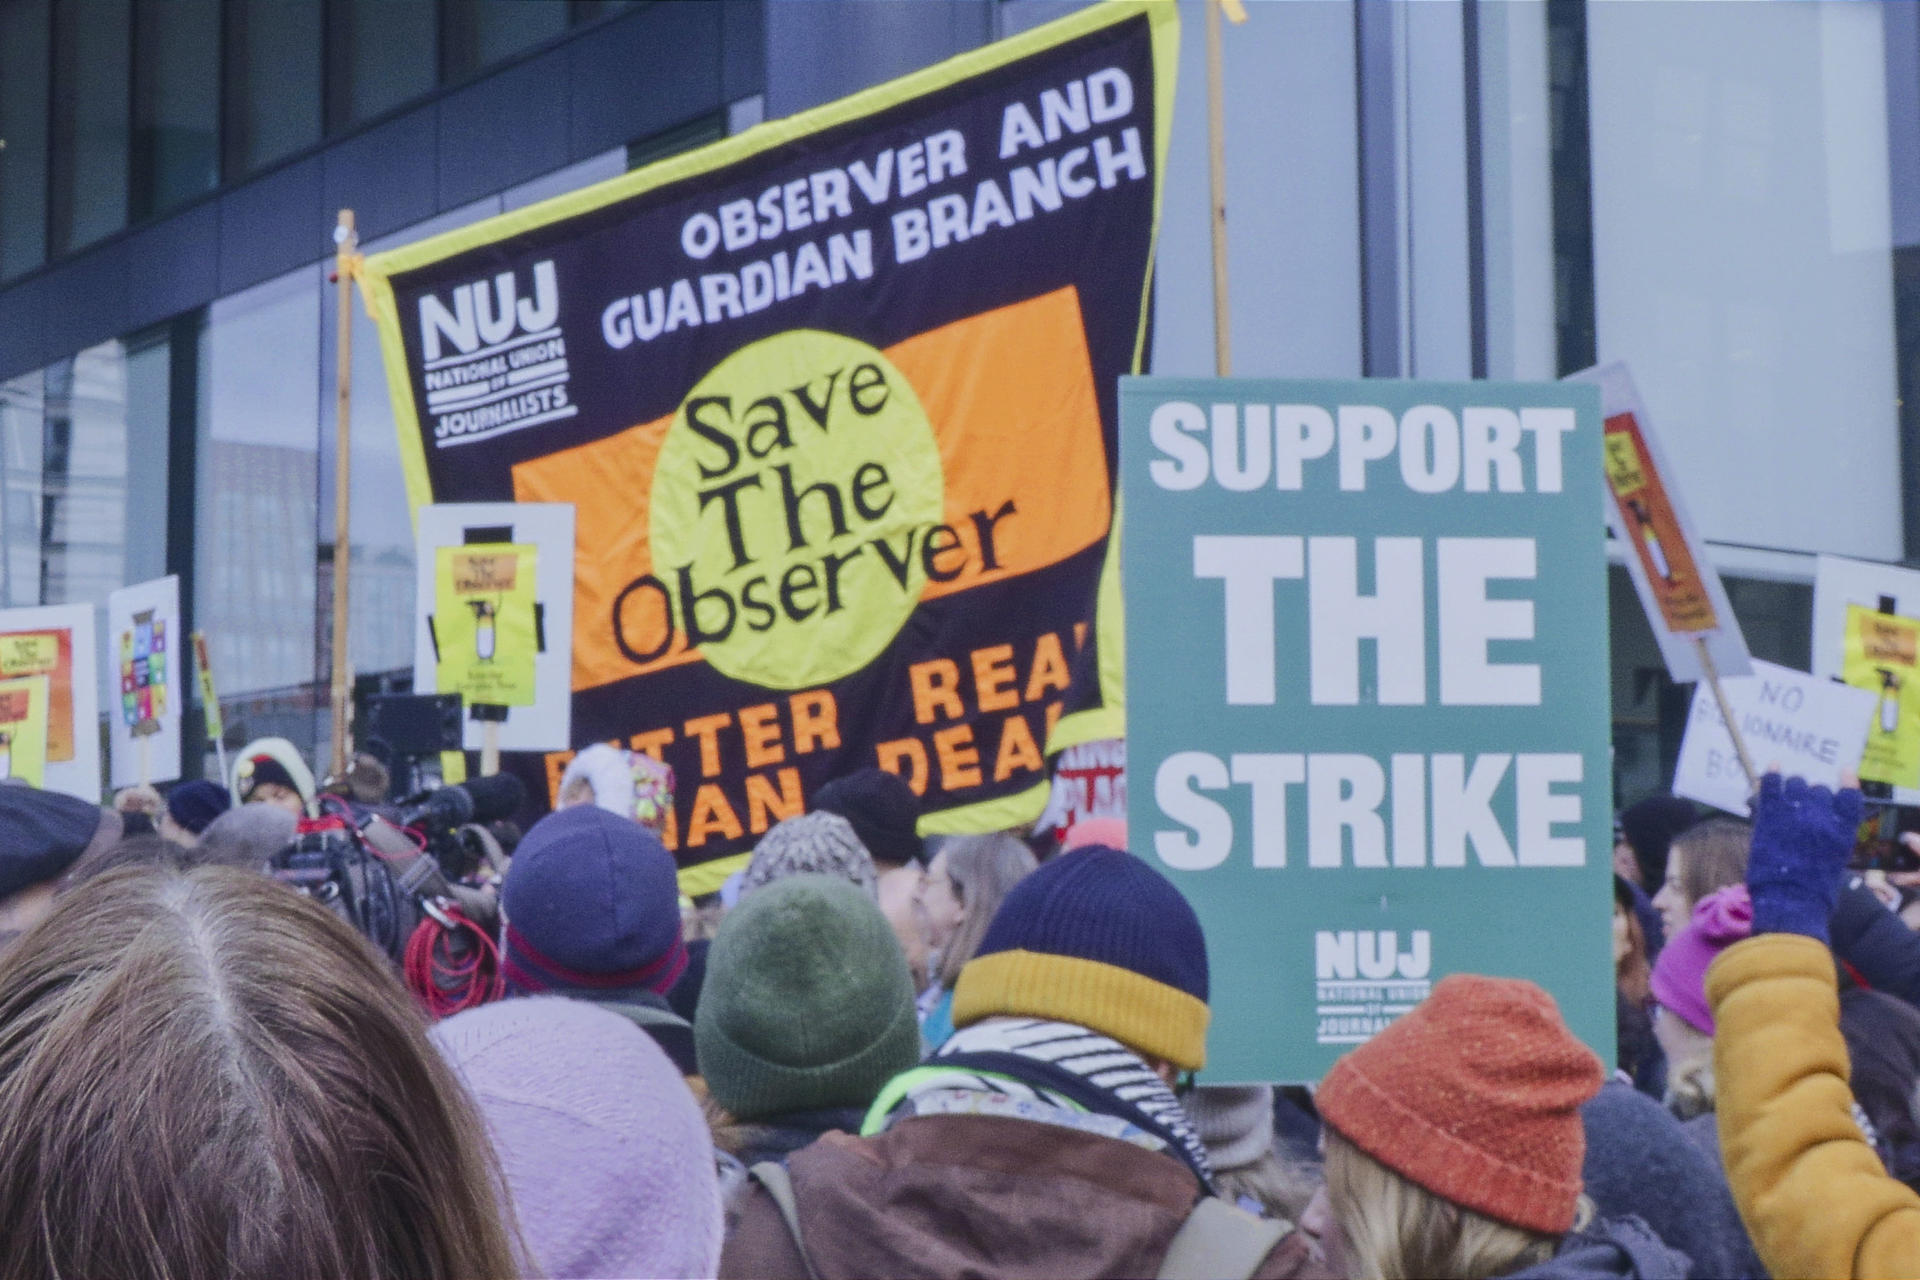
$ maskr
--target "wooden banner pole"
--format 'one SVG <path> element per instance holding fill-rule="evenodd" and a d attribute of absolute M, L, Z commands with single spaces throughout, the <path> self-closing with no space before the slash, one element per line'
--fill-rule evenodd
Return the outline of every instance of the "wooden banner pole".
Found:
<path fill-rule="evenodd" d="M 343 779 L 348 767 L 348 725 L 351 695 L 351 680 L 348 659 L 348 624 L 350 561 L 350 490 L 351 322 L 352 286 L 357 238 L 353 210 L 340 210 L 335 234 L 338 299 L 337 336 L 335 504 L 332 601 L 331 737 L 330 778 Z"/>
<path fill-rule="evenodd" d="M 1223 64 L 1221 37 L 1221 7 L 1217 0 L 1205 0 L 1210 183 L 1214 321 L 1217 376 L 1226 377 L 1231 374 L 1226 227 L 1226 184 L 1224 142 Z"/>
<path fill-rule="evenodd" d="M 1743 770 L 1748 780 L 1750 790 L 1757 790 L 1759 778 L 1729 702 L 1724 692 L 1720 678 L 1706 640 L 1697 634 L 1693 640 L 1702 670 L 1710 686 Z"/>
<path fill-rule="evenodd" d="M 487 720 L 482 723 L 482 746 L 479 772 L 481 777 L 489 777 L 498 774 L 500 770 L 500 745 L 502 722 L 497 720 Z"/>

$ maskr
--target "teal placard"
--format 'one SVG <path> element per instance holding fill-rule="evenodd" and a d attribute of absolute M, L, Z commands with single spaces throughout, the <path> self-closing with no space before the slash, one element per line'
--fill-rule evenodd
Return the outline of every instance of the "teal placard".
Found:
<path fill-rule="evenodd" d="M 1196 907 L 1208 936 L 1212 1016 L 1206 1082 L 1311 1081 L 1454 971 L 1529 978 L 1552 992 L 1573 1032 L 1613 1061 L 1608 641 L 1598 399 L 1589 385 L 1121 378 L 1123 531 L 1131 848 L 1166 871 Z"/>

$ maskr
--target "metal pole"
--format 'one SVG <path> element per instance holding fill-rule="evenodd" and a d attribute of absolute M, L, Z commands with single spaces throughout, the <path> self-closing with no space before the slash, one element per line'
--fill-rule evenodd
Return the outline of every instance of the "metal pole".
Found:
<path fill-rule="evenodd" d="M 350 559 L 350 449 L 352 280 L 357 239 L 353 210 L 341 209 L 335 233 L 337 297 L 337 379 L 334 548 L 333 554 L 330 778 L 341 779 L 346 775 L 351 682 L 348 658 L 348 626 Z"/>
<path fill-rule="evenodd" d="M 1211 213 L 1214 320 L 1217 376 L 1225 377 L 1231 374 L 1228 293 L 1226 222 L 1226 186 L 1224 144 L 1224 111 L 1220 4 L 1215 0 L 1205 0 Z"/>

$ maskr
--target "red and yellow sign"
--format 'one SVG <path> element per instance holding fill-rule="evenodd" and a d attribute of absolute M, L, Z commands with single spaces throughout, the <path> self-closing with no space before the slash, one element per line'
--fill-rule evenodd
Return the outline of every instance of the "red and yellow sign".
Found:
<path fill-rule="evenodd" d="M 1712 632 L 1720 625 L 1713 602 L 1634 414 L 1621 412 L 1606 419 L 1603 440 L 1605 474 L 1631 542 L 1631 553 L 1640 561 L 1666 627 L 1676 633 Z"/>

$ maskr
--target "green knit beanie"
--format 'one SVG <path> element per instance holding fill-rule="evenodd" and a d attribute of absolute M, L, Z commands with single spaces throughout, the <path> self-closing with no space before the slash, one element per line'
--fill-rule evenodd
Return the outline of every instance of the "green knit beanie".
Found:
<path fill-rule="evenodd" d="M 801 874 L 764 885 L 727 914 L 712 944 L 695 1023 L 697 1062 L 714 1100 L 738 1120 L 749 1121 L 798 1111 L 867 1107 L 890 1077 L 916 1066 L 920 1047 L 911 976 L 895 935 L 873 900 L 847 881 L 819 874 Z"/>

